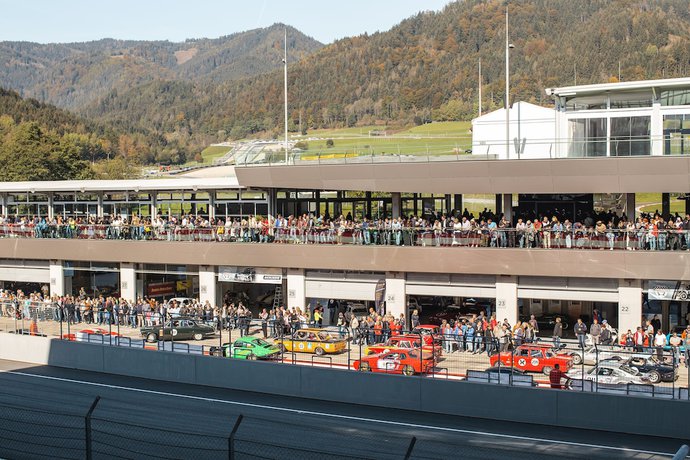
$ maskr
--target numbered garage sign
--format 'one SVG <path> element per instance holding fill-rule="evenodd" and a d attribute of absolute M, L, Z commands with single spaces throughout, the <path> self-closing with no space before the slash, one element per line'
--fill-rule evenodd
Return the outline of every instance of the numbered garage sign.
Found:
<path fill-rule="evenodd" d="M 521 358 L 518 360 L 518 364 L 521 368 L 522 367 L 526 366 L 526 360 L 525 358 Z"/>

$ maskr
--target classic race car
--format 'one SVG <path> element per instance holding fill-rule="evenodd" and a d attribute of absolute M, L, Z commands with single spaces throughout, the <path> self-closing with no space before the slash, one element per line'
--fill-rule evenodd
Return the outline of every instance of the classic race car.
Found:
<path fill-rule="evenodd" d="M 565 349 L 553 350 L 558 354 L 571 356 L 573 360 L 573 365 L 579 365 L 583 363 L 588 364 L 596 364 L 596 362 L 619 357 L 622 353 L 621 349 L 610 346 L 599 345 L 598 347 L 591 346 L 587 346 L 584 350 L 580 349 L 566 350 Z"/>
<path fill-rule="evenodd" d="M 264 359 L 273 359 L 279 356 L 281 352 L 278 347 L 258 337 L 246 336 L 239 338 L 232 343 L 225 343 L 220 347 L 211 347 L 210 352 L 213 355 L 220 355 L 226 357 L 251 360 Z"/>
<path fill-rule="evenodd" d="M 557 354 L 552 350 L 551 346 L 543 345 L 526 344 L 516 348 L 513 353 L 509 352 L 503 352 L 494 354 L 490 356 L 490 362 L 491 366 L 497 366 L 500 359 L 501 366 L 514 367 L 521 370 L 529 372 L 542 372 L 548 375 L 555 365 L 559 364 L 561 370 L 565 372 L 573 366 L 573 358 L 567 355 Z"/>
<path fill-rule="evenodd" d="M 311 353 L 319 355 L 338 353 L 346 349 L 347 345 L 347 341 L 333 336 L 326 331 L 316 328 L 297 329 L 292 335 L 282 338 L 275 339 L 274 342 L 276 346 L 285 351 Z"/>
<path fill-rule="evenodd" d="M 164 326 L 160 325 L 148 327 L 144 327 L 140 329 L 141 336 L 151 343 L 160 340 L 186 340 L 193 339 L 199 341 L 207 337 L 211 337 L 215 335 L 215 330 L 212 326 L 205 325 L 191 318 L 184 318 L 175 318 L 171 321 L 167 321 Z"/>
<path fill-rule="evenodd" d="M 91 329 L 84 329 L 75 333 L 65 334 L 61 337 L 65 340 L 78 341 L 105 342 L 109 342 L 114 337 L 118 337 L 122 336 L 115 331 L 108 331 L 107 329 L 99 328 L 95 328 Z"/>
<path fill-rule="evenodd" d="M 581 368 L 574 368 L 567 373 L 567 377 L 573 379 L 578 379 L 593 381 L 604 384 L 628 384 L 626 383 L 641 384 L 648 383 L 647 379 L 638 370 L 629 367 L 621 363 L 613 361 L 600 362 L 597 366 L 585 371 L 583 376 Z"/>
<path fill-rule="evenodd" d="M 363 372 L 377 372 L 398 374 L 411 375 L 418 373 L 428 373 L 433 369 L 435 360 L 432 353 L 422 352 L 421 358 L 419 349 L 412 349 L 408 350 L 393 350 L 386 352 L 367 356 L 355 361 L 353 364 L 355 370 L 359 370 Z"/>
<path fill-rule="evenodd" d="M 392 336 L 384 343 L 371 345 L 365 348 L 365 354 L 370 355 L 389 351 L 394 348 L 403 349 L 412 349 L 419 348 L 420 344 L 420 339 L 419 335 L 415 335 L 409 334 L 410 335 Z M 424 344 L 422 347 L 423 351 L 433 353 L 437 358 L 441 356 L 442 352 L 442 347 L 439 345 Z"/>
<path fill-rule="evenodd" d="M 669 382 L 673 382 L 678 379 L 678 374 L 677 370 L 674 366 L 660 362 L 653 354 L 634 354 L 626 359 L 619 357 L 607 361 L 617 362 L 628 367 L 638 370 L 650 383 Z"/>

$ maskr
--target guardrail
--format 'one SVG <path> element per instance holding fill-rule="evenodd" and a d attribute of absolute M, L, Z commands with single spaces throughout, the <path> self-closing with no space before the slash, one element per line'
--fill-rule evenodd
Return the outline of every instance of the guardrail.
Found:
<path fill-rule="evenodd" d="M 0 238 L 70 239 L 148 241 L 300 244 L 385 246 L 459 247 L 510 248 L 641 250 L 687 250 L 690 246 L 690 231 L 678 229 L 637 228 L 633 230 L 582 228 L 555 230 L 532 227 L 524 228 L 505 227 L 501 228 L 478 227 L 469 229 L 442 229 L 430 227 L 410 227 L 384 228 L 355 224 L 332 227 L 291 228 L 223 226 L 195 227 L 170 226 L 156 227 L 148 225 L 134 226 L 122 225 L 118 226 L 81 224 L 70 226 L 60 226 L 47 224 L 31 225 L 8 224 L 0 226 Z"/>

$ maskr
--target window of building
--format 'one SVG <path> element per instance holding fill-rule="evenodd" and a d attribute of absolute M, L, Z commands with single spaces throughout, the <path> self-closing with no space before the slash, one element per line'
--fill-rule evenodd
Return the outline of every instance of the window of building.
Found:
<path fill-rule="evenodd" d="M 618 117 L 611 120 L 610 156 L 631 156 L 650 155 L 651 146 L 650 137 L 650 117 Z"/>
<path fill-rule="evenodd" d="M 642 91 L 623 93 L 610 94 L 610 108 L 613 109 L 638 108 L 651 108 L 653 101 L 653 94 L 651 90 L 646 91 Z"/>
<path fill-rule="evenodd" d="M 590 110 L 607 109 L 607 95 L 596 95 L 598 96 L 575 97 L 567 100 L 565 105 L 566 111 L 572 112 L 573 111 Z"/>
<path fill-rule="evenodd" d="M 664 115 L 663 127 L 664 145 L 664 155 L 677 155 L 690 154 L 690 114 L 680 114 L 678 115 Z"/>
<path fill-rule="evenodd" d="M 571 141 L 568 154 L 569 157 L 587 157 L 606 156 L 607 122 L 607 118 L 584 118 L 582 119 L 573 119 L 569 120 L 570 137 Z"/>
<path fill-rule="evenodd" d="M 674 90 L 670 90 L 662 91 L 660 99 L 662 106 L 675 106 L 690 105 L 690 89 L 678 89 Z"/>

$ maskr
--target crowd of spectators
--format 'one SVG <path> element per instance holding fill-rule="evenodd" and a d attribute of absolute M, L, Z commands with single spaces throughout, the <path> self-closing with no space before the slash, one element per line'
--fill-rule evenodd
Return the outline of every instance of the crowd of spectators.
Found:
<path fill-rule="evenodd" d="M 572 219 L 556 209 L 540 215 L 529 213 L 517 215 L 512 223 L 503 215 L 496 215 L 486 209 L 476 217 L 469 212 L 395 218 L 370 219 L 366 217 L 354 219 L 350 214 L 333 218 L 327 215 L 304 214 L 300 216 L 259 216 L 249 215 L 241 218 L 209 219 L 205 215 L 158 216 L 153 218 L 134 215 L 99 218 L 64 218 L 60 216 L 50 220 L 43 217 L 0 217 L 0 236 L 13 236 L 43 238 L 123 239 L 132 240 L 188 240 L 298 244 L 319 243 L 326 244 L 454 246 L 514 248 L 585 248 L 641 250 L 688 250 L 690 246 L 690 216 L 651 214 L 643 214 L 634 220 L 612 213 L 579 213 Z"/>

